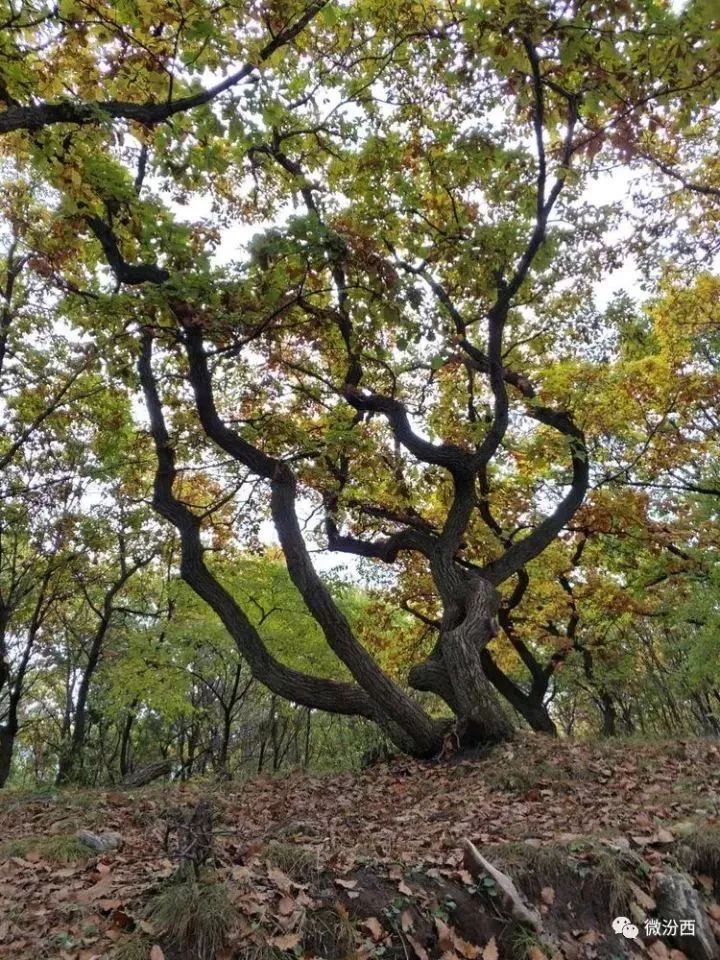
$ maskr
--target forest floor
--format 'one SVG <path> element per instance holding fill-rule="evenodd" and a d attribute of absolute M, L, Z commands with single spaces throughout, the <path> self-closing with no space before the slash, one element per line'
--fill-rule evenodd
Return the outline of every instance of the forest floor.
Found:
<path fill-rule="evenodd" d="M 259 776 L 245 783 L 154 786 L 136 790 L 6 792 L 0 795 L 0 958 L 78 960 L 119 957 L 123 960 L 210 960 L 214 938 L 226 937 L 217 960 L 271 960 L 312 957 L 400 960 L 522 960 L 643 957 L 680 959 L 720 957 L 720 747 L 711 741 L 570 743 L 526 736 L 484 758 L 421 764 L 401 759 L 356 773 L 316 776 L 297 773 L 282 777 Z M 180 898 L 170 879 L 178 866 L 165 848 L 166 827 L 204 798 L 213 808 L 215 863 L 194 887 L 195 906 Z M 510 903 L 495 879 L 487 874 L 473 875 L 463 864 L 463 839 L 470 838 L 487 860 L 512 878 L 525 905 L 541 918 L 542 930 L 533 930 L 510 919 Z M 119 831 L 123 848 L 98 856 L 73 838 L 78 829 Z M 639 928 L 631 940 L 613 931 L 612 919 L 622 914 Z M 197 906 L 210 928 L 204 947 L 190 915 Z"/>

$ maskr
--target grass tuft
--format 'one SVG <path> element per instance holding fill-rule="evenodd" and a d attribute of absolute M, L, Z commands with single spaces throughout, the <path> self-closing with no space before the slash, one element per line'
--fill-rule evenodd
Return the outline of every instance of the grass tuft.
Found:
<path fill-rule="evenodd" d="M 159 930 L 161 937 L 173 943 L 180 950 L 200 960 L 212 960 L 222 947 L 235 920 L 235 910 L 229 899 L 225 885 L 209 880 L 197 880 L 192 877 L 168 884 L 151 902 L 148 913 L 153 926 Z"/>
<path fill-rule="evenodd" d="M 280 870 L 292 879 L 299 883 L 309 883 L 316 879 L 318 874 L 318 864 L 315 854 L 296 844 L 272 841 L 266 845 L 264 853 L 267 864 Z"/>
<path fill-rule="evenodd" d="M 303 921 L 302 940 L 306 954 L 322 957 L 326 960 L 345 960 L 354 953 L 355 943 L 355 931 L 347 913 L 343 908 L 328 906 L 306 913 Z"/>
<path fill-rule="evenodd" d="M 638 857 L 626 851 L 614 851 L 589 841 L 575 841 L 571 846 L 552 843 L 539 846 L 522 843 L 509 843 L 495 846 L 489 854 L 491 861 L 495 858 L 507 865 L 509 871 L 521 886 L 537 894 L 542 887 L 566 880 L 572 885 L 588 883 L 615 912 L 627 909 L 632 899 L 630 876 L 638 867 Z"/>
<path fill-rule="evenodd" d="M 683 845 L 680 850 L 680 855 L 685 865 L 691 872 L 705 874 L 713 878 L 716 886 L 720 886 L 720 826 L 706 824 L 697 828 L 683 837 Z"/>
<path fill-rule="evenodd" d="M 121 943 L 116 946 L 111 955 L 111 960 L 148 960 L 154 941 L 145 936 L 130 935 Z"/>

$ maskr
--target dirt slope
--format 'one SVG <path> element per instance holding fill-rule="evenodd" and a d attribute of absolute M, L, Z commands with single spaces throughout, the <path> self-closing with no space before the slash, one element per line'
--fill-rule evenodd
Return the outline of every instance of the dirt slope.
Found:
<path fill-rule="evenodd" d="M 165 851 L 167 829 L 204 797 L 213 805 L 216 863 L 203 874 L 224 885 L 233 908 L 231 936 L 218 957 L 263 960 L 306 956 L 465 960 L 648 956 L 659 960 L 713 956 L 712 936 L 720 938 L 720 749 L 714 742 L 574 744 L 527 737 L 484 758 L 424 765 L 400 760 L 355 774 L 315 777 L 298 773 L 279 779 L 261 776 L 246 784 L 171 786 L 133 791 L 57 792 L 0 794 L 0 958 L 109 958 L 206 960 L 199 948 L 181 947 L 149 918 L 148 905 L 174 871 L 172 828 Z M 534 932 L 511 921 L 503 891 L 488 874 L 473 875 L 463 867 L 462 839 L 470 838 L 491 863 L 513 879 L 525 905 L 539 914 L 543 930 Z M 689 876 L 704 936 L 673 931 L 663 887 L 668 877 Z M 119 831 L 124 839 L 123 849 L 97 856 L 72 839 L 78 829 Z M 638 937 L 629 940 L 612 930 L 611 921 L 623 914 L 640 929 Z"/>

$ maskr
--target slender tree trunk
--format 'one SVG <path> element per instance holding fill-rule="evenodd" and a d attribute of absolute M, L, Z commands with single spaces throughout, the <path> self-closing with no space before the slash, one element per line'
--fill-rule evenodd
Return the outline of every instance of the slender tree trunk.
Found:
<path fill-rule="evenodd" d="M 18 730 L 18 726 L 17 721 L 10 721 L 0 727 L 0 788 L 5 785 L 9 777 L 11 769 L 15 742 Z"/>
<path fill-rule="evenodd" d="M 544 701 L 549 678 L 545 679 L 544 683 L 537 683 L 534 678 L 530 689 L 527 693 L 517 684 L 512 681 L 497 665 L 487 649 L 482 652 L 482 663 L 485 674 L 495 688 L 520 715 L 528 724 L 532 730 L 553 736 L 557 736 L 557 728 L 549 713 Z"/>
<path fill-rule="evenodd" d="M 132 709 L 129 710 L 122 727 L 120 750 L 120 774 L 122 780 L 131 772 L 131 748 L 132 746 L 131 735 L 133 724 L 135 720 L 135 715 Z"/>
<path fill-rule="evenodd" d="M 599 695 L 597 702 L 602 716 L 602 736 L 607 737 L 615 737 L 617 732 L 616 726 L 617 714 L 613 700 L 609 693 L 602 691 Z"/>

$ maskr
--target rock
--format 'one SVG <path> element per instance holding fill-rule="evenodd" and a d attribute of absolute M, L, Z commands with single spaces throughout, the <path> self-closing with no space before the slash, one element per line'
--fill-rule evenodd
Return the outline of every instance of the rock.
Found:
<path fill-rule="evenodd" d="M 103 831 L 99 833 L 95 833 L 84 830 L 79 830 L 76 835 L 77 839 L 99 853 L 103 853 L 121 848 L 123 844 L 123 839 L 121 834 L 111 831 Z"/>
<path fill-rule="evenodd" d="M 677 935 L 670 937 L 664 937 L 672 946 L 684 952 L 690 960 L 716 960 L 720 954 L 720 948 L 710 928 L 701 898 L 686 877 L 681 874 L 672 872 L 664 875 L 657 881 L 656 890 L 657 916 L 664 921 L 675 921 L 679 927 Z M 680 926 L 683 921 L 694 923 L 694 934 L 680 934 Z"/>

